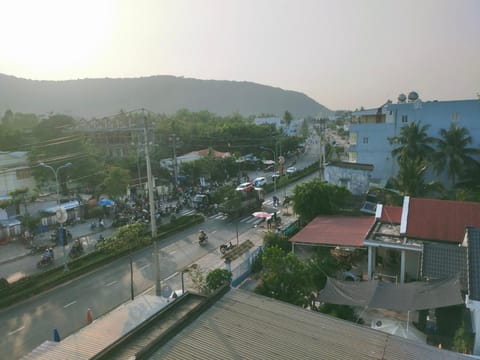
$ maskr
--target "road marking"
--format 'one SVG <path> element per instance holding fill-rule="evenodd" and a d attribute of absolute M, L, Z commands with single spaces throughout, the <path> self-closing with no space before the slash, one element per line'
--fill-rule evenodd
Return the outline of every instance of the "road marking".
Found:
<path fill-rule="evenodd" d="M 172 255 L 176 253 L 178 251 L 175 250 L 171 252 L 169 252 L 169 255 Z"/>
<path fill-rule="evenodd" d="M 73 305 L 78 301 L 72 301 L 72 302 L 65 305 L 64 304 L 64 308 L 68 308 L 68 307 Z"/>
<path fill-rule="evenodd" d="M 142 270 L 150 266 L 150 264 L 147 264 L 139 268 L 139 270 Z"/>
<path fill-rule="evenodd" d="M 164 279 L 163 280 L 163 281 L 167 281 L 172 278 L 178 275 L 180 273 L 176 272 L 174 273 L 168 277 Z"/>
<path fill-rule="evenodd" d="M 213 234 L 214 234 L 218 231 L 216 230 L 215 230 L 210 233 Z"/>
<path fill-rule="evenodd" d="M 117 284 L 117 281 L 113 281 L 107 284 L 106 285 L 106 286 L 110 286 L 115 284 L 116 282 Z"/>
<path fill-rule="evenodd" d="M 8 333 L 9 337 L 11 335 L 13 335 L 18 332 L 19 332 L 24 329 L 24 326 L 21 326 L 21 327 L 13 331 Z"/>

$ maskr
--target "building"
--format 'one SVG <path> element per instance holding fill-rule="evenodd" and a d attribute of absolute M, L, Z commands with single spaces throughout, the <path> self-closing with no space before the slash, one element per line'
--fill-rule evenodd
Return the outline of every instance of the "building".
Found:
<path fill-rule="evenodd" d="M 377 109 L 371 109 L 352 112 L 352 123 L 349 128 L 350 133 L 348 153 L 349 161 L 373 165 L 372 182 L 381 183 L 396 175 L 398 169 L 396 161 L 392 157 L 391 152 L 393 148 L 388 139 L 399 136 L 402 127 L 414 122 L 418 122 L 422 125 L 428 125 L 427 135 L 438 138 L 440 129 L 448 129 L 452 123 L 469 130 L 473 140 L 471 147 L 480 148 L 480 100 L 438 101 L 421 101 L 415 92 L 411 92 L 407 97 L 403 94 L 399 95 L 397 104 L 389 101 Z"/>
<path fill-rule="evenodd" d="M 18 151 L 14 152 L 0 152 L 0 197 L 7 197 L 12 192 L 16 190 L 22 190 L 26 188 L 33 190 L 36 186 L 35 180 L 31 172 L 28 157 L 26 151 Z"/>

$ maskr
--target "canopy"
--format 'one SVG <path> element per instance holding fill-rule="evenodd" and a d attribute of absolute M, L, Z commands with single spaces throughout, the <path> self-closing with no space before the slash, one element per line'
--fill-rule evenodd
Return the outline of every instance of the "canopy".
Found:
<path fill-rule="evenodd" d="M 99 206 L 103 206 L 110 207 L 115 205 L 115 202 L 112 200 L 108 198 L 103 198 L 99 200 L 98 203 Z"/>
<path fill-rule="evenodd" d="M 374 308 L 379 308 L 400 311 L 409 311 L 439 308 L 463 303 L 459 279 L 439 280 L 427 282 L 414 282 L 402 284 L 389 283 L 376 280 L 362 282 L 340 281 L 328 277 L 325 288 L 318 293 L 317 301 L 336 304 Z"/>

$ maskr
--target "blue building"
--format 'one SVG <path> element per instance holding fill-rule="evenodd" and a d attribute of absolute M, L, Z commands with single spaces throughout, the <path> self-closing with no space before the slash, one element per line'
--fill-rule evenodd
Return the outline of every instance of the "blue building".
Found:
<path fill-rule="evenodd" d="M 388 139 L 399 135 L 402 127 L 413 122 L 418 122 L 422 125 L 430 125 L 426 133 L 430 136 L 436 138 L 440 137 L 439 133 L 441 129 L 449 129 L 451 124 L 456 124 L 469 130 L 473 142 L 469 147 L 480 148 L 480 100 L 436 101 L 421 101 L 416 92 L 410 92 L 407 98 L 403 93 L 398 96 L 398 103 L 393 103 L 389 101 L 377 109 L 362 110 L 353 112 L 352 123 L 349 128 L 350 132 L 348 154 L 350 162 L 368 164 L 372 164 L 374 168 L 372 175 L 372 182 L 384 185 L 388 178 L 396 176 L 398 169 L 396 161 L 391 154 L 393 148 Z M 431 170 L 430 177 L 435 174 Z"/>

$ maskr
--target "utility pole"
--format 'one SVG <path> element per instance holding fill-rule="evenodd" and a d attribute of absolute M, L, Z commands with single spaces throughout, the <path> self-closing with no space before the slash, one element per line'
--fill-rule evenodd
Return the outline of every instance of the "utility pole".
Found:
<path fill-rule="evenodd" d="M 151 230 L 153 245 L 154 268 L 155 290 L 155 295 L 160 297 L 161 291 L 160 277 L 159 270 L 159 255 L 158 248 L 157 229 L 155 213 L 155 206 L 153 190 L 153 183 L 149 153 L 148 141 L 147 120 L 145 115 L 144 120 L 144 127 L 145 149 L 145 154 L 147 170 L 147 174 L 148 190 L 149 200 L 150 216 Z"/>
<path fill-rule="evenodd" d="M 324 181 L 325 179 L 324 175 L 325 155 L 325 139 L 324 135 L 326 123 L 326 119 L 320 119 L 319 122 L 319 131 L 317 131 L 317 132 L 319 136 L 319 152 L 320 157 L 319 162 L 320 162 L 319 167 L 319 177 L 320 181 Z"/>
<path fill-rule="evenodd" d="M 176 142 L 180 140 L 180 138 L 175 135 L 177 134 L 172 134 L 169 138 L 169 140 L 173 142 L 173 160 L 174 180 L 174 188 L 176 189 L 178 185 L 178 166 L 176 154 Z"/>

